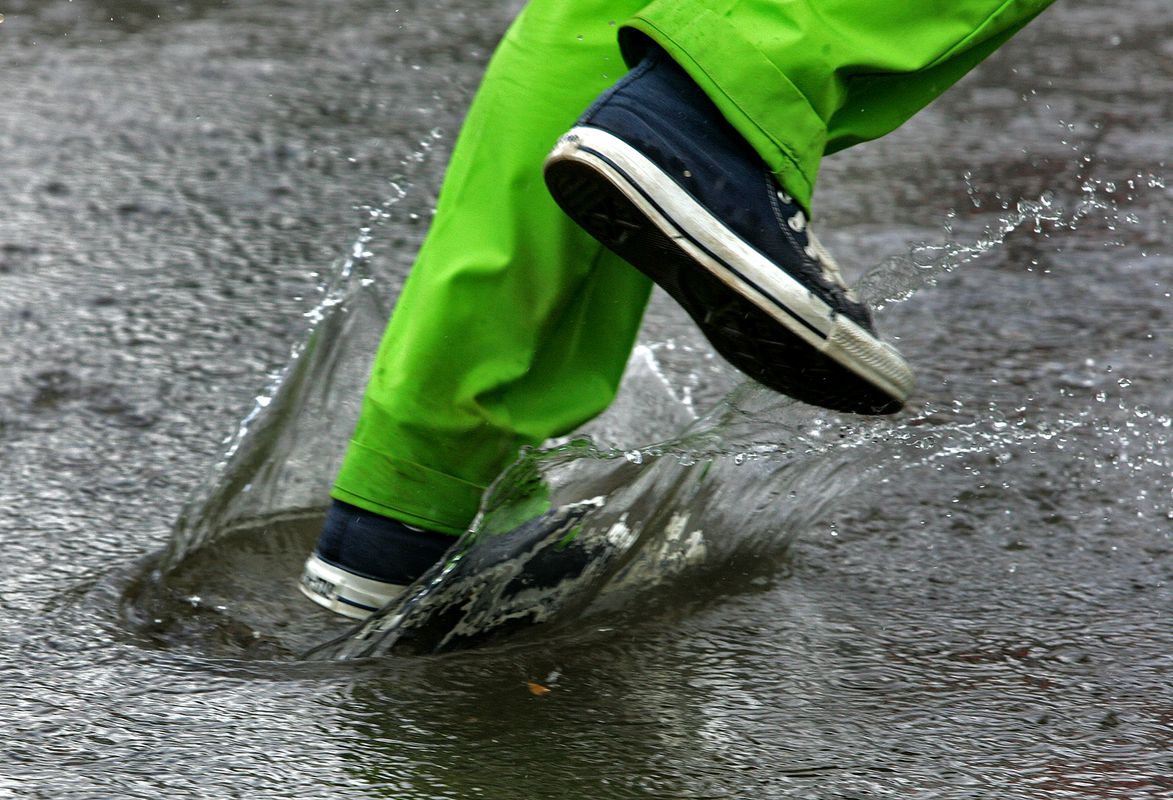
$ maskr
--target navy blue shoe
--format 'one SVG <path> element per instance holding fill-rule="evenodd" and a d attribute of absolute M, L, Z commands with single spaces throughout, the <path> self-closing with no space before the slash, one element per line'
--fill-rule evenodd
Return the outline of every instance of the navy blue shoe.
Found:
<path fill-rule="evenodd" d="M 686 309 L 719 353 L 733 365 L 766 386 L 812 404 L 855 413 L 880 414 L 899 411 L 913 386 L 912 372 L 897 350 L 877 338 L 869 311 L 850 294 L 835 263 L 812 235 L 803 210 L 789 197 L 757 155 L 685 72 L 662 51 L 656 49 L 596 102 L 556 146 L 545 162 L 545 180 L 555 200 L 579 225 L 661 286 Z"/>
<path fill-rule="evenodd" d="M 457 540 L 454 536 L 412 527 L 393 519 L 335 500 L 329 509 L 315 550 L 306 561 L 300 584 L 301 591 L 315 602 L 337 613 L 354 618 L 364 618 L 394 598 L 438 561 Z"/>

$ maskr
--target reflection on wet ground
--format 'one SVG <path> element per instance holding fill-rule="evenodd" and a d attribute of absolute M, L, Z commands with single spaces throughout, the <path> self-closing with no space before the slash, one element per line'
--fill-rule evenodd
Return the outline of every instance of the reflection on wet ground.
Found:
<path fill-rule="evenodd" d="M 299 557 L 314 534 L 312 517 L 269 521 L 265 536 L 242 530 L 186 557 L 162 589 L 151 580 L 173 521 L 267 381 L 302 340 L 324 278 L 368 226 L 362 259 L 392 295 L 425 228 L 444 157 L 485 58 L 514 9 L 451 4 L 169 3 L 12 0 L 2 11 L 0 60 L 8 85 L 0 123 L 0 526 L 7 570 L 0 592 L 5 738 L 0 794 L 61 797 L 571 797 L 1167 797 L 1173 795 L 1170 593 L 1173 508 L 1168 381 L 1172 378 L 1167 127 L 1173 96 L 1169 10 L 1163 2 L 1060 4 L 898 134 L 827 161 L 817 207 L 827 245 L 866 279 L 883 325 L 919 369 L 918 399 L 905 415 L 881 424 L 821 415 L 740 388 L 718 420 L 711 491 L 686 503 L 705 528 L 708 563 L 648 591 L 635 585 L 582 618 L 456 653 L 345 662 L 298 662 L 296 653 L 338 629 L 292 592 Z M 625 398 L 592 432 L 628 455 L 605 463 L 640 472 L 698 457 L 676 438 L 682 425 L 720 402 L 736 382 L 669 302 L 655 298 Z M 833 503 L 819 516 L 809 482 L 776 483 L 775 474 L 823 476 Z M 1024 201 L 1021 225 L 1001 233 Z"/>

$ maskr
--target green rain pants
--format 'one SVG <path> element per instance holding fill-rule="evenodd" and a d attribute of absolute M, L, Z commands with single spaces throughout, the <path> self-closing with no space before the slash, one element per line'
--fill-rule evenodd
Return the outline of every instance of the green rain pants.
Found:
<path fill-rule="evenodd" d="M 808 211 L 821 157 L 892 131 L 966 73 L 1048 5 L 1050 0 L 754 0 L 533 0 L 515 20 L 493 57 L 455 145 L 433 223 L 382 340 L 364 397 L 361 414 L 332 497 L 428 529 L 459 534 L 470 524 L 487 484 L 527 446 L 570 431 L 605 409 L 615 395 L 649 295 L 649 281 L 570 222 L 546 193 L 542 177 L 543 156 L 595 98 L 624 74 L 650 39 L 682 65 Z"/>

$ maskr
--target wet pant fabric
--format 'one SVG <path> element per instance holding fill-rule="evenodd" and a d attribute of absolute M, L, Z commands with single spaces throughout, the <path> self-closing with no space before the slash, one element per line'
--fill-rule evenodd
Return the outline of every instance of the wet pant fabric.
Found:
<path fill-rule="evenodd" d="M 359 419 L 332 494 L 337 499 L 429 529 L 459 534 L 473 518 L 486 485 L 528 445 L 568 432 L 604 410 L 615 395 L 651 289 L 648 280 L 570 222 L 546 193 L 540 168 L 545 154 L 596 97 L 624 74 L 650 41 L 667 50 L 709 96 L 808 212 L 821 157 L 893 130 L 971 69 L 1047 6 L 1051 0 L 689 0 L 533 0 L 515 20 L 495 53 L 458 137 L 431 227 L 378 349 Z"/>

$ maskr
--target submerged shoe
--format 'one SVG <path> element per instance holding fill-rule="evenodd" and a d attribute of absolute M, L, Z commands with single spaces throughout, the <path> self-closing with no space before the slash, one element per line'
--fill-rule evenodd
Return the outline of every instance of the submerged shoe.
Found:
<path fill-rule="evenodd" d="M 301 591 L 315 602 L 339 614 L 358 619 L 364 618 L 396 597 L 410 584 L 437 562 L 457 539 L 453 536 L 412 527 L 393 519 L 335 500 L 329 510 L 315 550 L 307 559 L 300 583 Z"/>
<path fill-rule="evenodd" d="M 545 179 L 555 200 L 581 227 L 659 284 L 685 308 L 720 354 L 738 369 L 771 388 L 812 404 L 866 415 L 897 412 L 913 387 L 912 371 L 897 351 L 877 338 L 868 310 L 851 295 L 835 264 L 810 231 L 804 212 L 785 192 L 762 161 L 686 73 L 662 51 L 655 50 L 603 96 L 558 143 L 545 162 Z"/>

